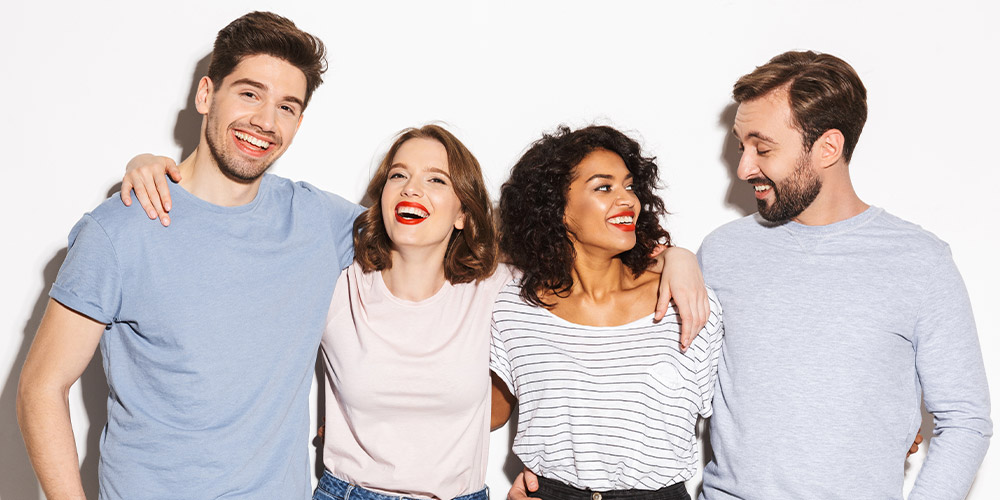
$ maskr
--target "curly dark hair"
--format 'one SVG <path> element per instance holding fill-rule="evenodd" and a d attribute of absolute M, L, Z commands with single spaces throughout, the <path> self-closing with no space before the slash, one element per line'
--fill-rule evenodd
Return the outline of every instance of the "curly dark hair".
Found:
<path fill-rule="evenodd" d="M 573 284 L 571 272 L 576 256 L 567 228 L 563 222 L 569 187 L 575 176 L 576 167 L 587 155 L 602 148 L 620 156 L 633 177 L 632 188 L 641 205 L 635 231 L 637 245 L 617 256 L 637 278 L 653 263 L 650 253 L 659 242 L 670 246 L 670 234 L 659 225 L 660 217 L 666 213 L 663 200 L 655 194 L 658 183 L 658 168 L 653 157 L 643 156 L 640 144 L 623 133 L 609 126 L 590 126 L 573 131 L 563 124 L 553 134 L 547 134 L 531 145 L 513 167 L 509 180 L 502 185 L 499 209 L 500 219 L 500 247 L 510 263 L 522 271 L 520 297 L 528 303 L 543 307 L 553 307 L 540 298 L 540 293 L 566 294 Z"/>

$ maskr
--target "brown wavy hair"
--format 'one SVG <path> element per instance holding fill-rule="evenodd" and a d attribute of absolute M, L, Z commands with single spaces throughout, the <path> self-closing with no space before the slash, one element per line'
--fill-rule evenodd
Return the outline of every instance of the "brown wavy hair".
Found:
<path fill-rule="evenodd" d="M 576 176 L 576 166 L 595 150 L 606 150 L 620 156 L 633 177 L 632 188 L 641 205 L 635 228 L 636 243 L 633 248 L 617 255 L 636 278 L 653 263 L 650 253 L 658 243 L 670 246 L 670 235 L 659 223 L 666 212 L 663 200 L 656 193 L 659 180 L 655 157 L 644 156 L 639 143 L 616 129 L 608 126 L 590 126 L 575 130 L 561 125 L 554 133 L 545 135 L 530 146 L 513 167 L 508 181 L 502 186 L 500 204 L 500 247 L 509 262 L 522 272 L 520 297 L 527 303 L 542 307 L 552 307 L 539 296 L 549 293 L 559 296 L 569 292 L 573 285 L 572 270 L 576 256 L 569 230 L 563 222 L 569 185 Z"/>
<path fill-rule="evenodd" d="M 795 127 L 802 133 L 803 146 L 806 151 L 810 150 L 817 139 L 828 130 L 837 129 L 844 135 L 843 158 L 849 163 L 867 118 L 866 89 L 853 67 L 845 61 L 833 55 L 808 51 L 789 51 L 778 55 L 752 72 L 743 76 L 734 84 L 733 95 L 735 102 L 741 103 L 759 98 L 781 87 L 788 86 L 789 102 Z"/>
<path fill-rule="evenodd" d="M 287 61 L 305 74 L 307 86 L 303 107 L 307 106 L 313 93 L 322 82 L 322 75 L 327 69 L 325 45 L 320 39 L 299 29 L 291 20 L 270 12 L 254 11 L 235 20 L 218 32 L 214 45 L 208 70 L 208 76 L 216 87 L 221 86 L 223 79 L 231 73 L 243 58 L 259 54 L 269 55 Z"/>
<path fill-rule="evenodd" d="M 453 229 L 444 260 L 445 278 L 453 284 L 458 284 L 481 280 L 493 274 L 497 264 L 497 236 L 492 206 L 479 163 L 465 145 L 446 129 L 436 125 L 427 125 L 422 127 L 404 129 L 398 136 L 380 163 L 366 190 L 366 196 L 374 204 L 355 220 L 354 233 L 355 259 L 365 272 L 379 271 L 391 268 L 391 243 L 385 228 L 380 200 L 393 159 L 401 145 L 411 139 L 423 138 L 437 141 L 445 147 L 452 186 L 461 204 L 461 210 L 465 217 L 464 229 Z"/>

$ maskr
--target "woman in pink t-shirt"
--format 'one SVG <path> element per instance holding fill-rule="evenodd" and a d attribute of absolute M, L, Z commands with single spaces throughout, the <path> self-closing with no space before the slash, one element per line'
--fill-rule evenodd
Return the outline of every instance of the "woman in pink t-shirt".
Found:
<path fill-rule="evenodd" d="M 478 161 L 458 139 L 441 127 L 430 125 L 401 132 L 382 160 L 366 191 L 373 204 L 355 223 L 355 262 L 338 277 L 320 350 L 326 368 L 324 454 L 325 472 L 313 497 L 319 500 L 386 500 L 404 497 L 475 500 L 486 500 L 485 477 L 491 416 L 502 425 L 511 411 L 491 380 L 489 369 L 491 312 L 500 289 L 512 279 L 508 267 L 497 264 L 496 236 L 492 208 Z M 704 321 L 707 311 L 699 311 L 703 297 L 696 292 L 701 281 L 690 252 L 669 259 L 674 294 L 685 289 L 693 324 Z M 132 161 L 123 186 L 142 185 L 145 193 L 165 195 L 155 184 L 173 162 L 163 157 L 141 156 Z M 145 210 L 160 210 L 142 198 Z"/>

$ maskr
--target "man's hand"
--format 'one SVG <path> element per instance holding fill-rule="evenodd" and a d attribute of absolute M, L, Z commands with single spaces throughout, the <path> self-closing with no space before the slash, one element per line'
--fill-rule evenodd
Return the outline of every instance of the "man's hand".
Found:
<path fill-rule="evenodd" d="M 507 500 L 541 500 L 535 497 L 529 497 L 527 492 L 537 492 L 538 488 L 537 476 L 533 472 L 526 468 L 515 478 L 507 496 Z"/>
<path fill-rule="evenodd" d="M 125 206 L 131 206 L 132 201 L 130 193 L 133 189 L 140 204 L 150 219 L 159 218 L 163 226 L 168 226 L 170 222 L 168 213 L 172 207 L 169 189 L 165 176 L 167 173 L 176 183 L 181 180 L 180 172 L 175 162 L 170 158 L 148 154 L 140 154 L 129 161 L 126 167 L 126 173 L 122 181 L 120 196 Z"/>
<path fill-rule="evenodd" d="M 681 350 L 685 351 L 707 322 L 710 309 L 708 297 L 703 277 L 696 256 L 688 250 L 678 247 L 668 247 L 656 259 L 662 259 L 663 264 L 658 297 L 655 309 L 654 320 L 659 321 L 665 316 L 670 302 L 673 298 L 681 324 L 681 333 L 680 338 Z"/>
<path fill-rule="evenodd" d="M 919 450 L 919 446 L 923 441 L 924 439 L 918 428 L 918 432 L 912 444 L 907 453 L 907 458 Z"/>

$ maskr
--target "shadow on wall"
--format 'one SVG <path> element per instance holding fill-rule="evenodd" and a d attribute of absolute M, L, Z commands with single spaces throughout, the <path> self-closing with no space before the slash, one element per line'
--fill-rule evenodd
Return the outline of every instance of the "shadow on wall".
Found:
<path fill-rule="evenodd" d="M 195 99 L 201 78 L 207 74 L 211 56 L 211 52 L 197 62 L 194 71 L 185 108 L 178 111 L 174 132 L 175 143 L 183 149 L 178 163 L 189 156 L 199 144 L 202 116 L 195 107 Z"/>
<path fill-rule="evenodd" d="M 738 106 L 735 102 L 725 107 L 721 114 L 719 123 L 725 132 L 721 149 L 720 158 L 730 177 L 730 183 L 724 202 L 727 207 L 734 208 L 743 216 L 757 212 L 756 200 L 748 184 L 737 177 L 737 170 L 740 160 L 739 141 L 730 132 L 734 122 Z"/>
<path fill-rule="evenodd" d="M 0 427 L 3 431 L 1 448 L 4 463 L 0 470 L 0 498 L 7 500 L 38 500 L 41 496 L 41 490 L 29 461 L 16 420 L 16 400 L 17 386 L 22 366 L 42 318 L 48 302 L 48 290 L 65 258 L 68 249 L 63 248 L 54 255 L 42 270 L 43 288 L 30 313 L 23 331 L 23 340 L 0 398 Z M 98 490 L 97 470 L 99 461 L 99 445 L 101 432 L 107 419 L 106 405 L 108 392 L 101 356 L 97 353 L 82 375 L 79 382 L 85 411 L 91 424 L 86 437 L 86 453 L 81 468 L 84 489 L 88 498 L 97 498 Z"/>

